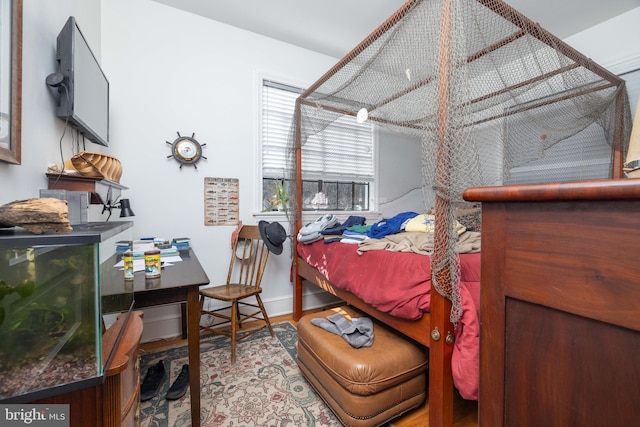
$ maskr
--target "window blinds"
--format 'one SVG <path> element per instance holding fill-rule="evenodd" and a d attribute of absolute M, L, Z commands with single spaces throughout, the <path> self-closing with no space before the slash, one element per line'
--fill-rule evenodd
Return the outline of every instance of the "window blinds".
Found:
<path fill-rule="evenodd" d="M 334 122 L 321 133 L 310 138 L 303 147 L 303 178 L 308 179 L 325 179 L 373 182 L 374 176 L 373 128 L 371 123 L 358 124 L 354 117 L 345 116 Z M 286 175 L 286 152 L 295 105 L 295 101 L 303 90 L 264 79 L 262 95 L 263 108 L 262 115 L 262 161 L 264 178 L 281 178 Z"/>

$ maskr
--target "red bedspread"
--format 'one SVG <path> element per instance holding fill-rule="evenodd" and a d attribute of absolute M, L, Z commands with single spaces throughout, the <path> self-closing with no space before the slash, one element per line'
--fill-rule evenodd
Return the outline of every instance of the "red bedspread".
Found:
<path fill-rule="evenodd" d="M 316 268 L 335 285 L 350 292 L 377 309 L 395 316 L 413 320 L 420 318 L 430 307 L 431 269 L 429 256 L 410 253 L 381 250 L 368 251 L 358 256 L 356 244 L 335 243 L 325 244 L 322 240 L 308 245 L 298 243 L 298 255 L 310 265 Z M 461 272 L 461 293 L 463 312 L 460 322 L 456 329 L 456 339 L 452 359 L 454 383 L 464 399 L 478 400 L 479 356 L 480 259 L 480 253 L 460 254 Z"/>

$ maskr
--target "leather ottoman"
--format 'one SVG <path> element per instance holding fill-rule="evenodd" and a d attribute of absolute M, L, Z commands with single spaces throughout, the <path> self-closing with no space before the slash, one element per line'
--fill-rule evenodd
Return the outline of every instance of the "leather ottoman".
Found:
<path fill-rule="evenodd" d="M 347 426 L 378 426 L 423 403 L 426 399 L 428 358 L 427 350 L 379 323 L 374 322 L 374 340 L 370 347 L 354 348 L 343 337 L 312 324 L 311 318 L 325 318 L 336 313 L 341 313 L 348 319 L 368 316 L 350 307 L 346 306 L 302 316 L 298 324 L 298 364 L 302 373 L 343 424 Z"/>

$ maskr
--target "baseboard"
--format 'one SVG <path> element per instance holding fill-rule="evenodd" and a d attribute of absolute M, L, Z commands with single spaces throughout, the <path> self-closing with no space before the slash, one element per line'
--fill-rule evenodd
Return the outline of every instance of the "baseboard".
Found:
<path fill-rule="evenodd" d="M 163 306 L 144 309 L 144 327 L 141 342 L 144 343 L 161 340 L 171 340 L 178 336 L 181 336 L 181 313 L 179 304 L 174 304 Z M 263 302 L 270 317 L 292 314 L 293 297 L 269 299 L 263 298 Z M 333 304 L 338 300 L 333 296 L 323 291 L 311 292 L 305 294 L 303 309 L 308 310 L 319 308 Z"/>

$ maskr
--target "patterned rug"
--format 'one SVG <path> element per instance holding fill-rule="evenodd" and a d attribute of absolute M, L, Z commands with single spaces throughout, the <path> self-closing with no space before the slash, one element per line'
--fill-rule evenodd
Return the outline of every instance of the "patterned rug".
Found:
<path fill-rule="evenodd" d="M 266 328 L 246 339 L 237 343 L 235 365 L 230 363 L 230 339 L 223 336 L 203 336 L 201 340 L 201 427 L 304 426 L 308 427 L 341 426 L 339 422 L 302 376 L 297 365 L 297 329 L 288 321 L 272 325 L 276 338 L 272 338 Z M 189 391 L 179 400 L 167 401 L 164 396 L 184 364 L 188 363 L 188 347 L 184 346 L 141 355 L 141 372 L 144 377 L 149 366 L 163 360 L 169 377 L 158 395 L 152 399 L 141 404 L 141 427 L 185 427 L 191 425 Z"/>

